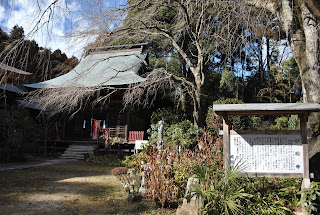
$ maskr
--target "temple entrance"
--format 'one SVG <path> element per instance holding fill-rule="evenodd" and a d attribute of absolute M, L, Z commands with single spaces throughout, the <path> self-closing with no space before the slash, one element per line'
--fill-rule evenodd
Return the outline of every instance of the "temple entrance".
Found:
<path fill-rule="evenodd" d="M 122 110 L 122 107 L 115 108 L 97 109 L 86 109 L 75 114 L 75 115 L 72 119 L 66 118 L 64 122 L 63 136 L 62 136 L 64 140 L 83 141 L 92 140 L 93 120 L 100 120 L 100 131 L 104 127 L 110 129 L 110 136 L 119 136 L 118 133 L 121 134 L 121 138 L 127 140 L 130 131 L 143 131 L 146 135 L 146 130 L 148 127 L 150 117 L 149 114 L 144 113 L 144 114 L 139 111 L 130 111 L 132 112 Z"/>

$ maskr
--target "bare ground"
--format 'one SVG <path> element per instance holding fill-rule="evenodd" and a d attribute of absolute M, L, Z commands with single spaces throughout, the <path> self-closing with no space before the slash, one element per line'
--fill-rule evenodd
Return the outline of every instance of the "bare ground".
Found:
<path fill-rule="evenodd" d="M 0 214 L 32 215 L 41 214 L 51 215 L 56 214 L 62 214 L 66 215 L 71 214 L 150 214 L 173 214 L 174 210 L 156 209 L 153 203 L 145 201 L 131 203 L 127 201 L 127 195 L 118 179 L 110 174 L 112 167 L 108 167 L 85 162 L 83 161 L 76 161 L 78 162 L 19 170 L 0 171 Z"/>

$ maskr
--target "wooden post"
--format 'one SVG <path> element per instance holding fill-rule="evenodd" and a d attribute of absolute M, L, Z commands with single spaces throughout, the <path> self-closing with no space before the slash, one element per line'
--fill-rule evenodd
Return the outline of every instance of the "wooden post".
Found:
<path fill-rule="evenodd" d="M 128 140 L 128 124 L 126 124 L 124 129 L 125 131 L 124 130 L 125 138 L 126 143 Z"/>
<path fill-rule="evenodd" d="M 306 113 L 302 113 L 304 114 L 299 114 L 300 124 L 300 129 L 302 141 L 303 160 L 303 164 L 304 168 L 303 177 L 302 188 L 306 188 L 310 187 L 310 183 L 309 166 L 309 153 L 307 139 L 307 120 L 308 114 Z"/>
<path fill-rule="evenodd" d="M 299 114 L 300 124 L 300 128 L 302 144 L 303 162 L 303 169 L 304 167 L 303 175 L 303 179 L 301 187 L 301 190 L 305 188 L 309 188 L 311 183 L 310 182 L 309 163 L 309 154 L 307 138 L 307 123 L 308 113 L 302 113 L 304 114 Z M 309 215 L 309 213 L 305 210 L 303 210 L 303 214 L 305 215 Z"/>
<path fill-rule="evenodd" d="M 229 115 L 225 114 L 223 116 L 223 153 L 224 159 L 223 163 L 224 167 L 225 170 L 229 168 L 230 156 L 230 136 L 229 125 L 228 116 Z"/>

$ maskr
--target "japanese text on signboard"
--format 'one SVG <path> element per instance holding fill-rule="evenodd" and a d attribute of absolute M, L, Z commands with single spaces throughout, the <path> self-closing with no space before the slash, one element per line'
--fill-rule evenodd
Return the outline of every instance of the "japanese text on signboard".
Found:
<path fill-rule="evenodd" d="M 230 163 L 233 164 L 239 161 L 245 165 L 245 172 L 278 173 L 303 173 L 303 160 L 301 136 L 298 134 L 288 134 L 284 135 L 278 134 L 230 134 Z"/>

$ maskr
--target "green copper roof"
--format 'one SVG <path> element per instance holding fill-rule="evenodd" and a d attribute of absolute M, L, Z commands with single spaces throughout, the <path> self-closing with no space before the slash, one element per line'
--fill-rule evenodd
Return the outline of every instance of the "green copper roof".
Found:
<path fill-rule="evenodd" d="M 106 86 L 123 85 L 137 83 L 144 81 L 145 79 L 139 76 L 138 72 L 141 67 L 146 57 L 146 54 L 141 52 L 141 49 L 129 49 L 125 50 L 117 50 L 101 52 L 91 53 L 80 61 L 81 62 L 72 70 L 66 74 L 43 82 L 31 84 L 25 84 L 25 86 L 33 88 L 52 88 L 75 87 L 89 87 Z"/>

